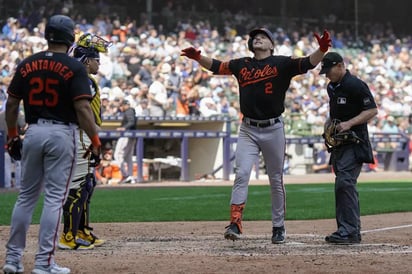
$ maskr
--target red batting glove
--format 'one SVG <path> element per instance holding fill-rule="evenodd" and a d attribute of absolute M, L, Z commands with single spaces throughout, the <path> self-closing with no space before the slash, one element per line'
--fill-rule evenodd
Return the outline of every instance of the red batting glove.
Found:
<path fill-rule="evenodd" d="M 184 49 L 181 51 L 181 56 L 185 56 L 189 58 L 194 60 L 199 61 L 201 57 L 201 51 L 196 49 L 193 47 L 189 47 Z"/>
<path fill-rule="evenodd" d="M 330 37 L 330 33 L 325 29 L 323 34 L 321 38 L 319 35 L 320 34 L 314 33 L 314 35 L 318 42 L 320 51 L 324 52 L 328 51 L 329 47 L 333 46 L 332 45 L 332 41 Z"/>

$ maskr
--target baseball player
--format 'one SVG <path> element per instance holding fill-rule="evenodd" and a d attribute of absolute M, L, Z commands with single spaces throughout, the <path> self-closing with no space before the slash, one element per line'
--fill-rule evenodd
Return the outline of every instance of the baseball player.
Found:
<path fill-rule="evenodd" d="M 45 29 L 45 37 L 48 42 L 48 49 L 28 57 L 17 66 L 15 74 L 7 91 L 9 96 L 6 105 L 6 118 L 8 129 L 8 150 L 11 156 L 16 159 L 21 158 L 22 168 L 21 188 L 11 218 L 10 236 L 6 245 L 5 264 L 2 269 L 6 273 L 18 273 L 23 272 L 24 268 L 21 261 L 26 243 L 26 235 L 31 222 L 34 209 L 42 191 L 44 188 L 44 203 L 40 220 L 38 247 L 35 259 L 33 274 L 57 273 L 62 274 L 70 273 L 70 269 L 58 266 L 55 262 L 54 257 L 56 247 L 62 207 L 67 197 L 69 187 L 76 160 L 76 129 L 79 125 L 93 142 L 87 153 L 98 157 L 101 145 L 89 101 L 92 99 L 87 72 L 81 63 L 67 55 L 68 50 L 74 41 L 74 23 L 72 19 L 63 15 L 54 15 L 47 21 Z M 23 101 L 25 116 L 28 127 L 23 142 L 19 139 L 16 126 L 19 104 Z"/>
<path fill-rule="evenodd" d="M 275 43 L 272 32 L 265 28 L 256 28 L 249 33 L 248 47 L 250 51 L 254 53 L 254 57 L 246 57 L 230 60 L 225 62 L 202 55 L 200 50 L 193 47 L 183 49 L 181 54 L 199 62 L 200 65 L 216 74 L 223 75 L 234 75 L 237 79 L 239 85 L 240 107 L 243 119 L 239 132 L 236 152 L 235 169 L 236 174 L 232 191 L 230 211 L 230 223 L 226 228 L 224 235 L 225 239 L 238 240 L 242 232 L 242 217 L 248 194 L 248 185 L 252 168 L 261 150 L 263 155 L 271 188 L 272 208 L 272 244 L 285 243 L 285 229 L 284 225 L 285 213 L 285 191 L 283 183 L 283 166 L 285 154 L 285 137 L 283 121 L 281 116 L 284 111 L 285 94 L 288 89 L 291 79 L 296 75 L 305 73 L 316 66 L 322 59 L 325 53 L 331 45 L 330 34 L 325 30 L 322 37 L 315 33 L 315 37 L 319 44 L 319 48 L 309 56 L 302 58 L 294 58 L 285 56 L 273 55 Z"/>
<path fill-rule="evenodd" d="M 367 84 L 351 74 L 346 68 L 342 56 L 335 52 L 329 52 L 324 57 L 322 61 L 322 68 L 319 74 L 325 74 L 330 81 L 327 86 L 330 107 L 329 118 L 325 125 L 329 125 L 333 121 L 340 121 L 336 126 L 337 132 L 345 132 L 350 130 L 354 132 L 360 141 L 346 143 L 330 148 L 331 154 L 331 161 L 335 175 L 335 211 L 336 215 L 337 231 L 326 237 L 325 240 L 329 243 L 346 244 L 361 243 L 361 226 L 360 217 L 359 196 L 356 187 L 357 183 L 357 179 L 362 169 L 363 163 L 374 163 L 372 147 L 370 143 L 367 124 L 369 120 L 376 116 L 378 112 L 376 104 Z"/>
<path fill-rule="evenodd" d="M 101 246 L 105 241 L 98 238 L 92 233 L 92 229 L 89 225 L 90 201 L 94 188 L 96 184 L 93 165 L 89 159 L 84 159 L 83 156 L 91 142 L 82 129 L 78 128 L 77 143 L 78 148 L 77 155 L 77 162 L 75 172 L 73 176 L 68 198 L 63 207 L 63 220 L 64 224 L 63 231 L 58 244 L 59 249 L 91 249 L 95 246 Z M 99 52 L 107 52 L 110 42 L 106 41 L 98 36 L 87 33 L 82 35 L 69 51 L 69 55 L 72 56 L 84 64 L 89 75 L 89 82 L 93 98 L 90 103 L 93 112 L 96 125 L 100 126 L 102 122 L 101 117 L 101 105 L 99 88 L 95 80 L 92 75 L 97 74 L 99 66 Z"/>

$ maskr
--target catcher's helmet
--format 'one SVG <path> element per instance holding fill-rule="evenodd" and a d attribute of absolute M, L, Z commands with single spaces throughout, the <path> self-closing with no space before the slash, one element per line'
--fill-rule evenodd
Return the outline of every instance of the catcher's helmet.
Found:
<path fill-rule="evenodd" d="M 93 48 L 99 52 L 105 53 L 108 52 L 108 46 L 109 48 L 112 44 L 111 42 L 107 41 L 101 37 L 97 35 L 94 35 L 90 33 L 86 33 L 79 37 L 79 38 L 77 42 L 75 43 L 79 46 L 81 46 L 87 48 Z"/>
<path fill-rule="evenodd" d="M 81 62 L 85 62 L 87 58 L 91 58 L 98 59 L 99 57 L 99 52 L 94 48 L 88 47 L 90 48 L 79 46 L 75 46 L 77 47 L 74 47 L 72 55 L 75 58 Z"/>
<path fill-rule="evenodd" d="M 63 15 L 55 15 L 50 17 L 46 25 L 45 30 L 45 38 L 48 42 L 53 43 L 65 44 L 69 47 L 72 45 L 75 39 L 74 33 L 74 29 L 75 25 L 73 21 L 70 17 Z"/>
<path fill-rule="evenodd" d="M 252 30 L 249 34 L 248 45 L 248 49 L 253 52 L 254 52 L 253 45 L 253 40 L 255 36 L 259 33 L 263 33 L 264 34 L 269 38 L 273 45 L 274 43 L 274 39 L 273 35 L 271 31 L 265 28 L 259 28 Z M 272 52 L 273 54 L 273 49 Z"/>
<path fill-rule="evenodd" d="M 108 51 L 108 47 L 111 46 L 111 42 L 107 41 L 100 37 L 89 33 L 86 33 L 79 37 L 78 41 L 72 45 L 68 52 L 69 55 L 75 58 L 81 62 L 85 62 L 87 58 L 91 58 L 98 59 L 100 52 L 106 53 Z"/>

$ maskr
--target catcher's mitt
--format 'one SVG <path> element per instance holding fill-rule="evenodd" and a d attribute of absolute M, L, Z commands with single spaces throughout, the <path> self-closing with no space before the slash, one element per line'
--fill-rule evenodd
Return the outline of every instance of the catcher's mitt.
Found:
<path fill-rule="evenodd" d="M 359 138 L 355 132 L 351 130 L 340 132 L 338 132 L 336 127 L 340 122 L 339 120 L 335 119 L 333 120 L 332 120 L 330 124 L 326 125 L 325 124 L 325 129 L 323 134 L 322 135 L 325 141 L 325 145 L 326 145 L 329 151 L 336 147 L 340 146 L 341 145 L 355 143 L 359 143 L 363 140 Z"/>
<path fill-rule="evenodd" d="M 9 139 L 7 145 L 7 150 L 11 158 L 17 161 L 21 160 L 22 156 L 22 152 L 21 154 L 22 148 L 22 141 L 19 136 L 15 136 L 15 137 Z"/>

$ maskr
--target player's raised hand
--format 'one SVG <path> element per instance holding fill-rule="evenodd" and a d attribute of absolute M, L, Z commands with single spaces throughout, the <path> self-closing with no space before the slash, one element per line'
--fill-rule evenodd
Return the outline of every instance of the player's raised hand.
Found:
<path fill-rule="evenodd" d="M 201 51 L 193 47 L 189 47 L 184 49 L 181 51 L 181 56 L 185 56 L 189 58 L 194 60 L 199 61 L 201 57 Z"/>
<path fill-rule="evenodd" d="M 332 45 L 332 41 L 330 37 L 330 33 L 325 29 L 322 36 L 320 37 L 318 33 L 314 33 L 314 35 L 318 42 L 320 51 L 324 52 L 328 51 L 329 47 L 333 46 Z"/>

